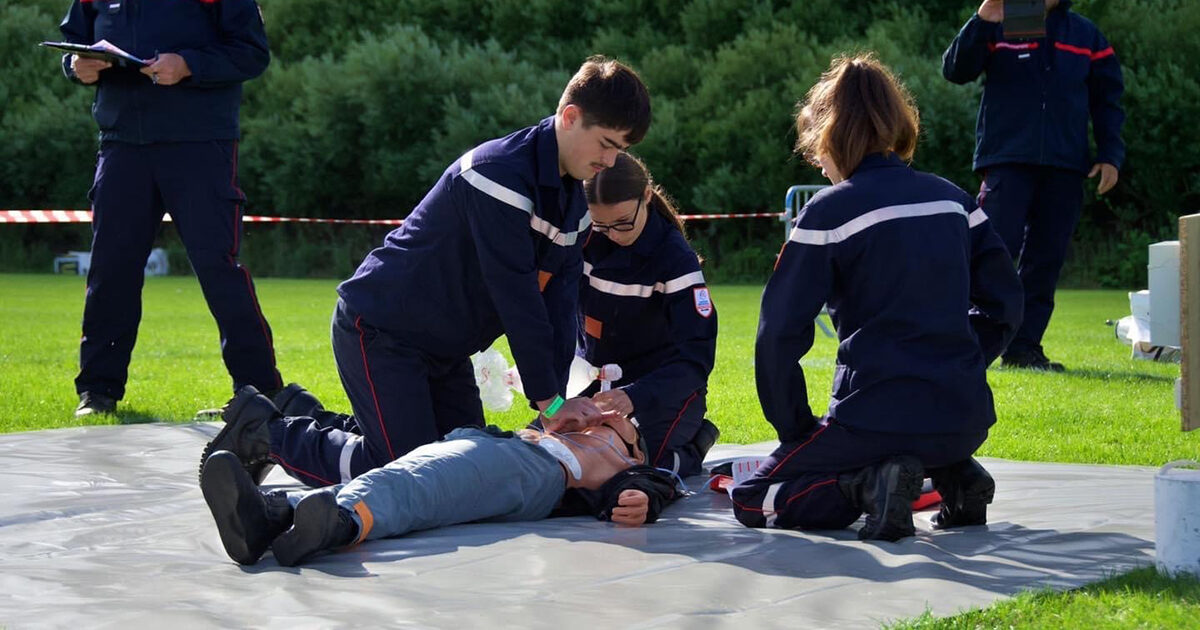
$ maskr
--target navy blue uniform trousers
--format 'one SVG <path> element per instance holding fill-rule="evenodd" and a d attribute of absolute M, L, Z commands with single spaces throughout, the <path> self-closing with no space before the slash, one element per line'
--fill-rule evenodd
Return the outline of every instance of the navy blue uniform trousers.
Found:
<path fill-rule="evenodd" d="M 987 167 L 977 200 L 1017 264 L 1024 291 L 1024 319 L 1015 337 L 1008 347 L 1010 352 L 1022 352 L 1041 348 L 1041 341 L 1053 313 L 1055 289 L 1073 233 L 1080 216 L 1083 196 L 1082 184 L 1083 174 L 1073 170 L 1023 164 L 1006 164 Z"/>
<path fill-rule="evenodd" d="M 859 430 L 833 422 L 817 425 L 795 441 L 782 443 L 768 458 L 752 478 L 735 487 L 732 494 L 735 515 L 745 526 L 793 529 L 843 529 L 857 520 L 862 512 L 839 488 L 838 477 L 841 473 L 855 471 L 899 455 L 912 455 L 921 460 L 927 471 L 959 462 L 970 457 L 985 440 L 988 435 L 892 434 Z"/>
<path fill-rule="evenodd" d="M 277 389 L 283 384 L 276 368 L 271 331 L 261 311 L 250 274 L 237 260 L 240 243 L 243 195 L 237 184 L 237 143 L 232 140 L 138 144 L 105 141 L 100 148 L 94 184 L 89 194 L 93 210 L 93 237 L 82 326 L 79 373 L 75 380 L 77 393 L 89 391 L 119 399 L 124 396 L 129 364 L 140 322 L 144 267 L 165 212 L 169 212 L 183 243 L 210 310 L 218 326 L 223 359 L 235 388 L 250 384 L 265 392 Z"/>
<path fill-rule="evenodd" d="M 332 321 L 331 339 L 339 376 L 351 405 L 353 417 L 324 412 L 319 418 L 294 417 L 272 424 L 271 457 L 293 477 L 313 488 L 346 482 L 372 469 L 385 465 L 419 446 L 437 441 L 455 428 L 466 426 L 484 427 L 483 411 L 470 357 L 452 359 L 436 357 L 398 342 L 392 335 L 371 325 L 339 299 Z"/>

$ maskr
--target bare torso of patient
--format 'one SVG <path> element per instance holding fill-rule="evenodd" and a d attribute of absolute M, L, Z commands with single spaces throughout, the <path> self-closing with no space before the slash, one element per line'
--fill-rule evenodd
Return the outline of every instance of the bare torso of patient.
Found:
<path fill-rule="evenodd" d="M 598 489 L 616 474 L 642 462 L 644 456 L 637 447 L 638 439 L 637 429 L 625 418 L 611 420 L 606 424 L 587 428 L 577 432 L 555 433 L 522 432 L 522 437 L 529 441 L 556 441 L 562 444 L 575 455 L 579 462 L 581 477 L 577 480 L 564 468 L 568 488 Z"/>

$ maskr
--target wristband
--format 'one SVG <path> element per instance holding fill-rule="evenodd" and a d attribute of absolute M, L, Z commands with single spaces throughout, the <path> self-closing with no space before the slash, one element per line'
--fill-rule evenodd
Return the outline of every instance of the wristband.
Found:
<path fill-rule="evenodd" d="M 565 402 L 561 395 L 557 395 L 542 413 L 545 418 L 550 419 L 561 409 Z"/>

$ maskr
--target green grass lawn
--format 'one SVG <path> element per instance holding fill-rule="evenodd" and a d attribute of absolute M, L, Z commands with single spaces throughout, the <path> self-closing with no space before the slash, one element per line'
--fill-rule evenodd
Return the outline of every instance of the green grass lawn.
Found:
<path fill-rule="evenodd" d="M 1054 374 L 994 368 L 989 372 L 999 419 L 980 454 L 1021 460 L 1157 466 L 1180 457 L 1200 458 L 1200 432 L 1182 433 L 1172 386 L 1180 366 L 1133 360 L 1104 321 L 1128 314 L 1127 294 L 1117 291 L 1062 291 L 1045 343 L 1048 355 L 1068 365 L 1068 373 Z M 79 425 L 71 414 L 77 401 L 72 383 L 77 364 L 84 281 L 74 276 L 0 274 L 0 433 Z M 231 396 L 231 386 L 221 361 L 216 329 L 193 277 L 147 278 L 140 338 L 132 361 L 128 391 L 115 416 L 88 419 L 87 424 L 191 420 L 196 410 L 218 406 Z M 1195 627 L 1185 621 L 1200 619 L 1200 589 L 1194 581 L 1167 579 L 1142 570 L 1074 592 L 1030 594 L 982 611 L 942 620 L 917 619 L 912 627 Z M 349 410 L 336 373 L 329 342 L 329 321 L 336 298 L 334 280 L 260 279 L 257 284 L 262 308 L 273 327 L 278 363 L 285 380 L 303 383 L 333 409 Z M 745 443 L 774 439 L 773 431 L 762 417 L 753 385 L 753 345 L 761 287 L 720 285 L 711 290 L 721 318 L 717 363 L 709 385 L 709 416 L 721 427 L 723 442 Z M 810 383 L 810 402 L 817 411 L 826 407 L 837 343 L 818 334 L 813 351 L 803 360 Z M 520 400 L 508 413 L 489 413 L 489 421 L 511 429 L 524 424 L 531 416 Z"/>
<path fill-rule="evenodd" d="M 1021 460 L 1156 465 L 1181 456 L 1200 456 L 1200 434 L 1181 433 L 1173 396 L 1173 382 L 1179 373 L 1178 365 L 1133 360 L 1103 321 L 1121 316 L 1128 310 L 1126 294 L 1115 291 L 1063 291 L 1045 343 L 1049 354 L 1071 368 L 1065 375 L 993 368 L 989 374 L 1000 419 L 980 454 Z M 78 276 L 0 274 L 0 433 L 78 425 L 71 413 L 77 401 L 71 380 L 76 372 L 84 283 Z M 87 422 L 188 421 L 197 409 L 218 406 L 230 396 L 232 386 L 221 362 L 217 332 L 194 277 L 159 277 L 146 279 L 143 320 L 130 371 L 128 391 L 117 416 L 92 419 Z M 333 408 L 349 410 L 336 373 L 329 342 L 329 320 L 336 297 L 332 280 L 259 279 L 260 302 L 274 332 L 278 364 L 285 380 L 302 383 Z M 712 289 L 720 320 L 717 362 L 709 386 L 709 415 L 722 429 L 722 441 L 744 443 L 774 439 L 758 407 L 753 378 L 753 345 L 761 288 L 751 286 L 719 286 Z M 810 383 L 810 402 L 817 411 L 826 407 L 837 343 L 818 334 L 813 351 L 803 360 Z M 507 413 L 489 414 L 489 421 L 510 428 L 522 425 L 531 415 L 520 401 Z"/>

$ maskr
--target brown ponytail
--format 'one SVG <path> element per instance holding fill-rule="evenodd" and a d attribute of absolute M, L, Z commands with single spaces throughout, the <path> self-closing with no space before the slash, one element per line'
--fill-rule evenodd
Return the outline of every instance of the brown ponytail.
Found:
<path fill-rule="evenodd" d="M 640 159 L 626 152 L 622 152 L 617 155 L 614 165 L 602 171 L 592 179 L 584 182 L 585 195 L 588 203 L 609 205 L 639 198 L 649 189 L 651 193 L 648 206 L 659 214 L 682 233 L 686 235 L 682 219 L 680 218 L 673 202 L 661 187 L 654 183 L 646 166 Z"/>

